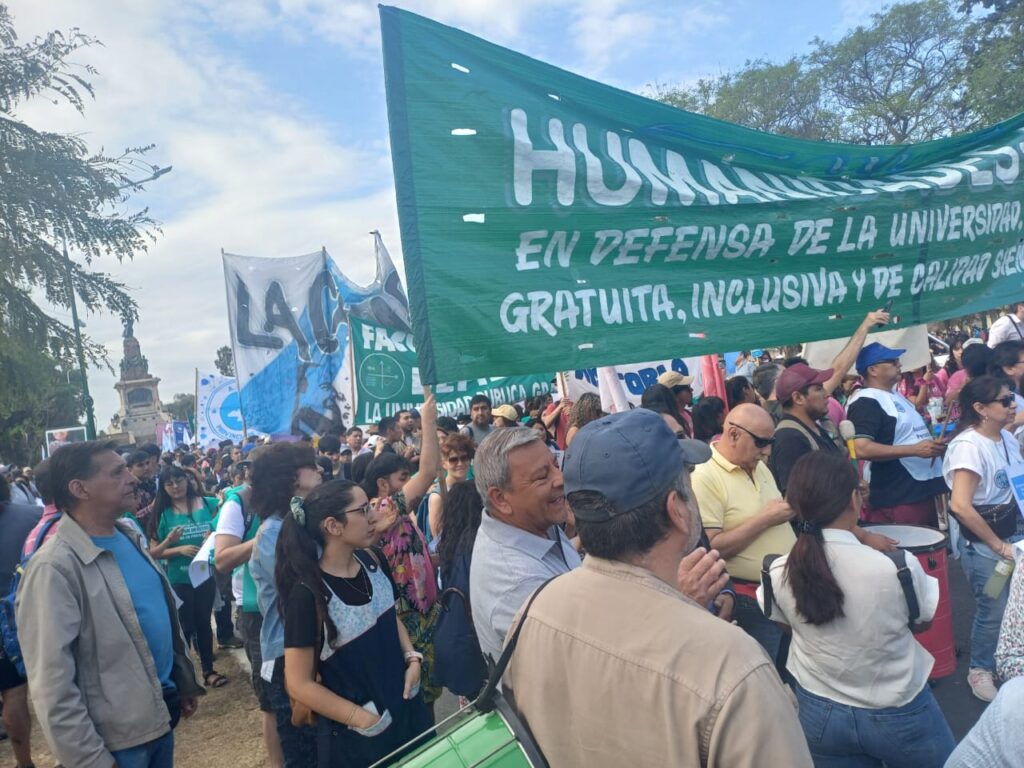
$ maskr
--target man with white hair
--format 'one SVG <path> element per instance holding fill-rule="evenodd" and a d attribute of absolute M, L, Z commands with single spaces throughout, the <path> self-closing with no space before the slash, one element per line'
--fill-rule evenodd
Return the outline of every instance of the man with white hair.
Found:
<path fill-rule="evenodd" d="M 570 571 L 580 565 L 580 557 L 560 527 L 567 519 L 563 478 L 555 457 L 545 444 L 537 430 L 521 427 L 512 427 L 491 432 L 481 443 L 474 460 L 475 484 L 486 506 L 473 548 L 470 573 L 470 596 L 473 619 L 483 655 L 498 659 L 509 627 L 516 613 L 531 593 L 549 578 Z"/>
<path fill-rule="evenodd" d="M 715 571 L 708 572 L 702 593 L 688 594 L 679 586 L 689 555 L 700 550 L 701 521 L 690 486 L 688 466 L 709 460 L 709 447 L 694 440 L 678 440 L 657 413 L 640 408 L 604 417 L 581 428 L 565 456 L 565 486 L 588 557 L 580 568 L 545 587 L 530 604 L 513 635 L 517 641 L 504 678 L 504 689 L 551 766 L 724 766 L 746 768 L 763 765 L 811 768 L 811 757 L 797 717 L 795 701 L 764 652 L 738 628 L 711 615 L 706 606 L 719 587 Z"/>

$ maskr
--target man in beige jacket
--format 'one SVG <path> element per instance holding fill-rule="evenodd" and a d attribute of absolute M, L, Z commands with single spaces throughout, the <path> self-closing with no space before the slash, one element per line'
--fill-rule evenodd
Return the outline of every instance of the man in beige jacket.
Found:
<path fill-rule="evenodd" d="M 54 536 L 31 558 L 18 592 L 16 609 L 19 635 L 36 715 L 54 756 L 67 768 L 170 768 L 173 764 L 173 728 L 179 717 L 193 714 L 203 690 L 199 685 L 181 631 L 172 593 L 161 569 L 150 559 L 138 534 L 117 519 L 134 505 L 135 480 L 112 442 L 93 441 L 64 445 L 49 459 L 55 504 L 65 513 Z"/>
<path fill-rule="evenodd" d="M 797 717 L 795 701 L 762 648 L 740 629 L 716 617 L 709 608 L 720 587 L 715 570 L 707 572 L 699 602 L 683 594 L 684 558 L 696 547 L 701 531 L 700 517 L 691 494 L 687 466 L 708 460 L 708 446 L 691 440 L 678 441 L 657 413 L 639 409 L 601 418 L 578 431 L 564 462 L 565 488 L 586 556 L 580 568 L 552 580 L 531 604 L 502 684 L 550 765 L 560 768 L 638 766 L 811 767 L 811 757 Z"/>

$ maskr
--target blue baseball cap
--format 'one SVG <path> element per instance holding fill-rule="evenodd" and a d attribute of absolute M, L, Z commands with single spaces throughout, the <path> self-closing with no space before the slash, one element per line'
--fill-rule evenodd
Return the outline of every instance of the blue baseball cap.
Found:
<path fill-rule="evenodd" d="M 865 373 L 868 367 L 884 361 L 897 360 L 907 351 L 904 349 L 898 349 L 890 348 L 878 342 L 873 342 L 863 347 L 856 360 L 856 370 L 861 374 Z"/>
<path fill-rule="evenodd" d="M 614 510 L 609 516 L 577 517 L 588 522 L 605 522 L 609 517 L 629 511 L 650 501 L 674 483 L 686 464 L 699 464 L 711 459 L 711 448 L 703 442 L 689 439 L 677 439 L 660 414 L 641 408 L 603 417 L 588 424 L 578 431 L 566 452 L 563 464 L 564 486 L 567 495 L 577 491 L 591 491 L 599 493 L 607 499 Z"/>

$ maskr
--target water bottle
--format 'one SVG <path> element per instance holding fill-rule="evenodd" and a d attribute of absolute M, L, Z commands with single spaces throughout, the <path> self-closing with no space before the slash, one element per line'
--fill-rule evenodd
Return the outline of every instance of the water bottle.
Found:
<path fill-rule="evenodd" d="M 984 586 L 983 591 L 985 595 L 992 599 L 997 599 L 1005 588 L 1008 581 L 1014 569 L 1014 562 L 1009 559 L 1000 559 L 997 563 L 991 575 Z"/>

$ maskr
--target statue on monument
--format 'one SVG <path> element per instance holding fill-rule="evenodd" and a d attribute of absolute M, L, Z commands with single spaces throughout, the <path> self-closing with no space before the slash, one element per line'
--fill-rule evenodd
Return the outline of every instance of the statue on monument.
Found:
<path fill-rule="evenodd" d="M 122 382 L 149 378 L 148 361 L 141 353 L 140 344 L 133 334 L 134 330 L 134 323 L 133 318 L 129 317 L 124 320 L 123 343 L 123 358 L 120 364 Z"/>

